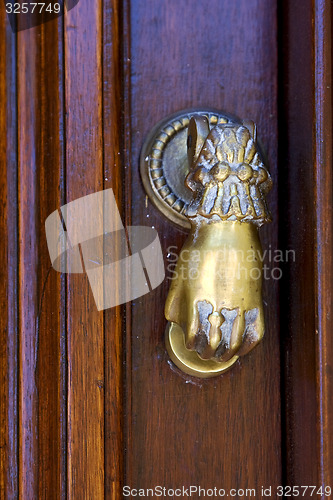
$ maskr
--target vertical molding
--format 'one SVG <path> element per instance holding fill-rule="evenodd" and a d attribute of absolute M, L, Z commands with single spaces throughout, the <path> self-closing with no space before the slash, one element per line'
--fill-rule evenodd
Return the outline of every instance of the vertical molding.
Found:
<path fill-rule="evenodd" d="M 64 82 L 63 57 L 63 19 L 59 19 L 41 25 L 40 51 L 39 66 L 37 71 L 38 81 L 38 107 L 40 114 L 40 120 L 37 136 L 39 147 L 39 155 L 37 161 L 38 172 L 36 182 L 38 189 L 39 209 L 36 224 L 38 239 L 38 306 L 37 329 L 38 352 L 36 372 L 38 395 L 38 491 L 40 497 L 46 498 L 51 490 L 59 498 L 63 497 L 63 482 L 66 477 L 64 469 L 64 441 L 67 435 L 64 428 L 66 404 L 63 392 L 65 374 L 62 368 L 66 354 L 63 349 L 64 319 L 66 311 L 63 279 L 59 273 L 52 269 L 48 252 L 44 226 L 46 218 L 63 203 L 63 196 L 65 185 L 63 176 L 64 166 L 64 131 L 63 86 Z"/>
<path fill-rule="evenodd" d="M 29 498 L 45 497 L 51 491 L 60 498 L 63 473 L 63 442 L 65 437 L 62 423 L 65 403 L 62 392 L 64 374 L 61 368 L 64 356 L 61 341 L 63 334 L 63 306 L 65 298 L 61 297 L 61 275 L 51 268 L 44 227 L 47 216 L 60 207 L 64 185 L 62 180 L 63 162 L 63 75 L 61 66 L 62 50 L 62 18 L 19 32 L 18 37 L 18 146 L 19 172 L 18 184 L 19 198 L 19 277 L 20 361 L 19 425 L 20 433 L 19 463 L 20 475 L 20 495 Z"/>
<path fill-rule="evenodd" d="M 86 274 L 69 274 L 67 280 L 68 381 L 68 440 L 67 453 L 68 475 L 68 498 L 104 498 L 104 333 L 103 312 L 97 310 L 90 286 Z M 66 143 L 66 182 L 68 203 L 76 199 L 103 189 L 102 77 L 102 1 L 81 0 L 76 6 L 65 14 L 64 36 L 65 40 L 65 69 Z"/>
<path fill-rule="evenodd" d="M 123 161 L 123 133 L 125 125 L 123 115 L 123 69 L 122 44 L 123 0 L 104 0 L 103 5 L 103 141 L 104 165 L 104 189 L 112 188 L 123 220 L 125 207 L 123 185 L 126 180 L 126 165 Z M 123 330 L 125 306 L 121 305 L 104 311 L 104 360 L 105 384 L 105 498 L 115 500 L 122 498 L 122 491 L 124 470 L 123 420 L 124 416 L 123 380 L 124 376 L 123 361 Z M 115 251 L 118 252 L 122 248 L 121 241 L 115 243 Z M 119 253 L 118 260 L 123 257 Z"/>
<path fill-rule="evenodd" d="M 3 239 L 0 249 L 0 293 L 1 299 L 0 322 L 1 337 L 0 364 L 0 475 L 0 498 L 18 499 L 18 326 L 18 289 L 18 204 L 17 181 L 17 119 L 16 64 L 16 36 L 12 31 L 5 11 L 1 8 L 0 17 L 0 100 L 1 104 L 0 123 L 1 132 L 0 141 L 0 150 L 2 169 L 0 184 L 0 231 Z"/>
<path fill-rule="evenodd" d="M 126 168 L 125 180 L 123 188 L 125 228 L 132 225 L 132 221 L 135 216 L 131 211 L 139 209 L 138 205 L 133 206 L 133 199 L 132 195 L 133 189 L 133 173 L 138 170 L 138 163 L 132 162 L 133 154 L 132 131 L 132 89 L 131 82 L 132 60 L 131 42 L 132 30 L 131 7 L 131 0 L 122 0 L 123 5 L 122 22 L 122 29 L 123 33 L 122 44 L 122 68 L 123 102 L 123 119 L 122 128 L 123 132 L 122 147 L 122 163 Z M 123 425 L 124 435 L 124 484 L 127 485 L 131 484 L 132 472 L 132 436 L 133 428 L 132 424 L 133 420 L 132 407 L 133 372 L 132 359 L 132 344 L 133 326 L 132 303 L 128 302 L 124 307 L 124 353 L 123 360 L 125 368 L 124 373 L 124 412 L 125 416 Z M 138 323 L 142 335 L 144 335 L 144 328 Z"/>
<path fill-rule="evenodd" d="M 280 220 L 284 222 L 280 229 L 280 248 L 296 250 L 296 261 L 286 267 L 281 285 L 282 313 L 282 347 L 284 370 L 284 391 L 285 483 L 291 485 L 311 484 L 320 486 L 331 485 L 333 464 L 332 451 L 332 364 L 333 346 L 332 341 L 332 252 L 332 105 L 331 72 L 332 48 L 331 37 L 332 21 L 331 2 L 327 0 L 304 0 L 302 5 L 285 0 L 280 7 L 280 135 Z"/>
<path fill-rule="evenodd" d="M 281 338 L 284 373 L 283 385 L 284 391 L 284 425 L 285 455 L 283 459 L 285 485 L 318 485 L 316 450 L 317 443 L 316 410 L 315 300 L 314 279 L 314 227 L 313 128 L 313 47 L 312 0 L 304 0 L 302 5 L 286 0 L 280 4 L 280 18 L 279 37 L 280 59 L 279 174 L 280 248 L 284 250 L 294 250 L 296 257 L 295 261 L 286 263 L 283 270 L 283 277 L 281 281 Z"/>
<path fill-rule="evenodd" d="M 317 367 L 317 423 L 318 477 L 320 485 L 332 485 L 333 477 L 333 396 L 333 340 L 332 336 L 333 326 L 332 310 L 333 268 L 333 228 L 332 203 L 333 199 L 332 156 L 332 45 L 332 3 L 328 0 L 314 0 L 314 86 L 315 90 L 314 107 L 314 174 L 315 224 L 315 253 L 316 323 Z"/>
<path fill-rule="evenodd" d="M 67 306 L 67 293 L 68 287 L 67 274 L 61 275 L 60 300 L 60 307 L 61 307 L 60 320 L 60 422 L 61 447 L 59 451 L 60 455 L 60 479 L 59 483 L 61 500 L 67 500 L 68 484 L 67 452 L 68 442 L 68 347 L 67 324 L 67 317 L 68 313 Z M 65 54 L 64 17 L 62 17 L 59 24 L 58 52 L 59 70 L 61 77 L 59 81 L 60 103 L 60 135 L 61 163 L 59 184 L 60 190 L 60 206 L 67 204 L 66 187 L 66 129 L 65 86 Z"/>
<path fill-rule="evenodd" d="M 38 344 L 36 333 L 36 320 L 38 312 L 38 284 L 37 280 L 38 266 L 38 255 L 37 216 L 39 208 L 37 181 L 38 169 L 37 163 L 38 155 L 37 136 L 39 125 L 37 74 L 40 27 L 19 32 L 18 37 L 17 67 L 18 71 L 18 150 L 19 174 L 18 178 L 19 206 L 19 327 L 20 331 L 19 346 L 19 426 L 20 430 L 19 443 L 19 493 L 29 498 L 38 498 L 38 399 L 36 379 Z"/>

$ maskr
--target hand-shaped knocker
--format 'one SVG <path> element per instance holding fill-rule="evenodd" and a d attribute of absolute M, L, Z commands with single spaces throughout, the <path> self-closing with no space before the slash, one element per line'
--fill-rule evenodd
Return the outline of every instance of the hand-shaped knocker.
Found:
<path fill-rule="evenodd" d="M 254 124 L 250 121 L 239 125 L 234 123 L 220 124 L 210 130 L 207 118 L 198 115 L 191 119 L 188 130 L 188 158 L 190 169 L 185 181 L 187 187 L 193 191 L 193 200 L 188 207 L 186 215 L 191 223 L 190 233 L 180 253 L 165 307 L 165 316 L 170 323 L 167 332 L 167 346 L 173 360 L 186 372 L 200 376 L 212 376 L 230 367 L 238 358 L 253 349 L 264 336 L 264 320 L 261 290 L 262 254 L 257 228 L 270 219 L 265 200 L 265 195 L 271 187 L 271 178 L 263 163 L 256 145 L 256 133 Z M 189 355 L 186 350 L 195 351 Z"/>
<path fill-rule="evenodd" d="M 257 228 L 271 219 L 264 199 L 272 184 L 270 175 L 264 164 L 256 139 L 256 128 L 252 121 L 243 122 L 226 114 L 202 110 L 198 112 L 180 112 L 157 125 L 146 142 L 141 157 L 142 178 L 147 192 L 155 204 L 170 220 L 190 229 L 188 237 L 180 253 L 165 306 L 165 317 L 169 321 L 166 332 L 166 345 L 171 358 L 178 367 L 189 374 L 201 377 L 214 376 L 228 369 L 238 358 L 253 349 L 264 336 L 264 320 L 261 290 L 262 280 L 262 253 Z M 187 159 L 185 144 L 187 128 Z"/>

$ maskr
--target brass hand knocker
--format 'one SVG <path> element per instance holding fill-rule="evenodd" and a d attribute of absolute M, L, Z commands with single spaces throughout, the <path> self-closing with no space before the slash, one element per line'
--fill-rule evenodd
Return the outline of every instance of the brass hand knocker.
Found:
<path fill-rule="evenodd" d="M 178 367 L 189 374 L 201 377 L 214 376 L 230 368 L 237 359 L 252 350 L 262 339 L 264 332 L 264 320 L 262 296 L 262 254 L 258 231 L 259 227 L 271 219 L 264 199 L 272 184 L 271 177 L 263 162 L 261 153 L 256 141 L 256 129 L 253 121 L 241 122 L 237 119 L 224 114 L 201 111 L 180 114 L 155 128 L 143 151 L 142 164 L 143 180 L 148 193 L 156 204 L 166 215 L 173 210 L 173 221 L 191 230 L 180 253 L 166 302 L 165 317 L 169 321 L 166 332 L 166 344 L 170 357 Z M 175 179 L 176 173 L 185 182 L 186 188 L 192 195 L 185 198 Z M 186 149 L 184 132 L 187 128 L 187 162 L 184 156 Z M 179 152 L 178 167 L 175 160 L 175 150 Z M 158 194 L 163 187 L 168 195 Z M 175 205 L 181 209 L 172 209 Z"/>

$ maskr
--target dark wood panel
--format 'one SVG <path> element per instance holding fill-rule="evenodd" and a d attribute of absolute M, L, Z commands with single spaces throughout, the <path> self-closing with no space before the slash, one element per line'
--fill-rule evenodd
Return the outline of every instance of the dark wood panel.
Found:
<path fill-rule="evenodd" d="M 62 62 L 62 23 L 58 20 L 31 29 L 19 32 L 17 36 L 18 84 L 18 147 L 19 169 L 18 187 L 19 199 L 19 261 L 20 281 L 19 286 L 20 354 L 19 377 L 20 382 L 19 411 L 19 438 L 20 447 L 19 464 L 20 468 L 19 485 L 20 494 L 28 498 L 48 498 L 49 492 L 59 498 L 64 489 L 65 479 L 64 449 L 66 429 L 63 424 L 66 413 L 65 389 L 63 365 L 65 361 L 63 334 L 65 306 L 65 296 L 60 274 L 52 271 L 46 243 L 44 224 L 48 215 L 59 207 L 63 200 L 63 113 Z"/>
<path fill-rule="evenodd" d="M 317 383 L 319 415 L 318 421 L 319 435 L 317 446 L 319 456 L 320 470 L 319 474 L 320 484 L 327 485 L 333 485 L 333 338 L 333 320 L 332 316 L 333 304 L 333 214 L 333 187 L 332 154 L 333 145 L 332 102 L 332 2 L 325 0 L 316 0 L 315 5 L 315 79 L 315 160 L 314 164 L 316 211 L 315 253 L 316 269 L 316 319 L 318 334 L 317 363 Z"/>
<path fill-rule="evenodd" d="M 38 288 L 38 315 L 36 320 L 37 350 L 36 368 L 38 399 L 38 498 L 63 498 L 66 492 L 66 446 L 67 432 L 66 419 L 67 415 L 66 332 L 66 295 L 65 278 L 51 268 L 44 228 L 46 218 L 55 210 L 65 202 L 64 142 L 64 79 L 63 52 L 63 23 L 61 19 L 41 25 L 39 50 L 40 54 L 39 65 L 37 69 L 38 83 L 37 103 L 40 120 L 37 136 L 39 154 L 37 160 L 36 182 L 38 186 L 38 213 L 36 223 L 36 231 L 38 239 L 38 266 L 37 270 Z"/>
<path fill-rule="evenodd" d="M 280 17 L 281 77 L 280 177 L 280 216 L 284 223 L 281 227 L 280 236 L 281 246 L 294 249 L 296 253 L 296 261 L 284 269 L 284 279 L 282 285 L 282 336 L 285 368 L 285 423 L 284 427 L 286 438 L 285 481 L 289 484 L 332 484 L 332 326 L 331 312 L 332 308 L 332 163 L 331 34 L 332 22 L 330 1 L 320 0 L 314 2 L 306 1 L 300 4 L 285 1 L 281 5 Z"/>
<path fill-rule="evenodd" d="M 67 290 L 68 379 L 68 498 L 103 498 L 104 494 L 104 347 L 103 314 L 97 310 L 91 289 L 86 274 L 68 274 Z M 103 175 L 102 84 L 102 1 L 92 2 L 84 0 L 65 15 L 65 76 L 66 136 L 66 198 L 67 203 L 89 194 L 102 190 L 104 185 Z"/>
<path fill-rule="evenodd" d="M 123 103 L 123 88 L 122 84 L 123 66 L 123 59 L 121 22 L 123 11 L 122 0 L 108 0 L 103 2 L 103 122 L 104 168 L 104 189 L 112 188 L 119 209 L 124 217 L 123 180 L 124 165 L 123 140 L 122 134 L 123 128 L 123 119 L 122 115 Z M 104 311 L 104 333 L 105 337 L 104 348 L 105 364 L 104 369 L 105 403 L 105 498 L 117 500 L 122 497 L 122 489 L 124 469 L 123 464 L 123 375 L 123 334 L 124 318 L 126 311 L 122 305 Z"/>
<path fill-rule="evenodd" d="M 170 365 L 164 346 L 164 331 L 166 324 L 163 311 L 169 283 L 167 279 L 159 288 L 150 294 L 132 302 L 131 332 L 127 331 L 131 352 L 127 362 L 127 442 L 126 483 L 136 487 L 151 487 L 156 484 L 177 485 L 201 484 L 206 487 L 219 484 L 226 488 L 241 488 L 280 484 L 282 479 L 281 462 L 278 281 L 270 280 L 265 283 L 266 335 L 263 343 L 222 377 L 203 381 L 184 376 Z M 211 106 L 257 121 L 259 136 L 268 152 L 273 180 L 277 180 L 277 33 L 276 2 L 256 1 L 240 1 L 226 5 L 220 1 L 191 2 L 186 0 L 166 2 L 131 2 L 131 30 L 130 65 L 127 75 L 131 98 L 131 111 L 127 116 L 127 129 L 131 134 L 131 210 L 132 224 L 154 226 L 159 232 L 165 255 L 172 244 L 179 248 L 186 236 L 165 222 L 150 204 L 146 205 L 145 193 L 138 174 L 138 158 L 143 141 L 151 126 L 169 113 L 192 106 Z M 275 189 L 268 199 L 274 216 L 274 223 L 262 230 L 264 247 L 277 248 L 277 190 L 275 181 Z"/>
<path fill-rule="evenodd" d="M 38 103 L 38 83 L 37 68 L 40 62 L 39 42 L 40 38 L 40 28 L 24 31 L 18 33 L 18 40 L 17 57 L 20 62 L 18 66 L 18 149 L 19 171 L 18 181 L 19 211 L 19 326 L 20 330 L 19 345 L 19 491 L 24 493 L 31 498 L 38 496 L 38 430 L 37 426 L 38 418 L 38 398 L 36 377 L 38 345 L 36 326 L 39 300 L 37 271 L 38 267 L 38 251 L 37 220 L 39 207 L 38 188 L 38 181 L 37 177 L 39 170 L 37 162 L 40 157 L 39 143 L 37 135 L 40 125 L 37 109 Z"/>
<path fill-rule="evenodd" d="M 18 247 L 17 220 L 18 213 L 17 184 L 17 118 L 16 73 L 16 38 L 12 32 L 5 11 L 0 9 L 0 101 L 1 105 L 0 116 L 0 148 L 1 166 L 0 189 L 0 232 L 1 236 L 0 255 L 0 296 L 1 300 L 0 319 L 1 340 L 0 361 L 0 463 L 0 498 L 16 498 L 18 490 L 18 437 L 17 432 L 18 418 L 18 380 L 17 376 L 18 348 L 17 286 Z"/>

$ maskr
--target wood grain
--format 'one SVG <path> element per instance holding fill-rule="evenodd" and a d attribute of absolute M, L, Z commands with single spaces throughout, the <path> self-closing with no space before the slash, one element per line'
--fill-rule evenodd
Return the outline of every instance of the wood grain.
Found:
<path fill-rule="evenodd" d="M 20 390 L 19 408 L 20 464 L 19 492 L 27 498 L 47 498 L 51 490 L 58 499 L 65 483 L 63 449 L 66 431 L 63 425 L 66 409 L 66 402 L 63 396 L 65 374 L 62 367 L 65 360 L 63 337 L 65 293 L 60 274 L 52 271 L 47 249 L 44 226 L 46 217 L 62 203 L 63 150 L 62 55 L 61 45 L 62 33 L 61 21 L 55 21 L 18 33 L 18 141 L 19 175 L 18 189 L 19 197 L 19 266 L 20 274 L 19 297 L 20 337 L 20 364 L 19 368 Z"/>
<path fill-rule="evenodd" d="M 68 278 L 67 291 L 68 385 L 68 498 L 104 498 L 104 348 L 103 313 L 97 310 L 86 274 L 69 274 Z M 68 203 L 76 199 L 103 189 L 102 80 L 102 1 L 81 0 L 78 6 L 65 14 L 65 79 L 66 133 L 66 198 Z"/>
<path fill-rule="evenodd" d="M 123 169 L 124 161 L 122 132 L 123 128 L 122 105 L 123 89 L 122 85 L 123 65 L 121 39 L 122 0 L 108 0 L 103 3 L 103 130 L 104 174 L 104 190 L 112 187 L 119 210 L 124 214 L 123 183 Z M 104 416 L 105 442 L 105 499 L 121 499 L 124 470 L 123 463 L 123 362 L 123 333 L 124 317 L 126 312 L 124 306 L 118 306 L 104 311 L 104 346 L 105 412 Z M 118 255 L 121 244 L 116 248 Z"/>
<path fill-rule="evenodd" d="M 82 0 L 63 17 L 14 35 L 2 8 L 0 12 L 0 151 L 2 175 L 0 181 L 0 229 L 4 242 L 0 249 L 0 277 L 1 379 L 0 432 L 1 446 L 0 498 L 120 499 L 123 485 L 148 488 L 160 484 L 170 488 L 199 483 L 202 487 L 251 488 L 281 484 L 332 484 L 333 459 L 332 338 L 333 237 L 332 200 L 332 9 L 330 0 L 304 0 L 301 5 L 289 1 L 241 0 L 227 5 L 221 0 L 157 2 L 153 0 Z M 45 218 L 67 202 L 112 187 L 125 225 L 152 225 L 160 236 L 167 267 L 169 251 L 178 253 L 187 235 L 166 222 L 147 200 L 139 174 L 139 153 L 147 133 L 156 122 L 175 111 L 196 106 L 214 107 L 254 120 L 268 156 L 275 189 L 267 199 L 275 221 L 260 230 L 264 249 L 295 250 L 296 259 L 282 265 L 283 279 L 264 282 L 266 333 L 263 343 L 225 375 L 206 381 L 185 376 L 171 364 L 164 346 L 164 306 L 170 279 L 154 291 L 123 306 L 98 312 L 86 274 L 66 275 L 51 270 L 44 229 Z"/>
<path fill-rule="evenodd" d="M 37 178 L 39 211 L 37 219 L 38 251 L 38 292 L 39 298 L 37 324 L 37 351 L 36 368 L 38 399 L 38 458 L 39 462 L 38 481 L 38 494 L 40 498 L 48 498 L 51 491 L 55 498 L 63 497 L 66 490 L 66 444 L 67 434 L 66 417 L 67 413 L 66 364 L 66 297 L 65 278 L 51 268 L 51 263 L 48 254 L 44 226 L 46 217 L 65 202 L 64 153 L 64 94 L 63 39 L 63 27 L 62 18 L 42 25 L 40 37 L 40 66 L 37 70 L 38 80 L 38 105 L 40 112 L 40 121 L 38 135 L 40 157 L 37 161 Z"/>
<path fill-rule="evenodd" d="M 332 103 L 332 2 L 325 0 L 318 0 L 314 3 L 315 25 L 314 33 L 315 49 L 314 59 L 315 71 L 315 118 L 314 122 L 315 130 L 315 152 L 314 165 L 316 212 L 315 249 L 315 279 L 316 303 L 316 328 L 318 332 L 316 353 L 317 357 L 317 416 L 318 440 L 317 444 L 318 462 L 318 474 L 319 484 L 326 485 L 333 484 L 333 387 L 333 340 L 332 336 L 333 326 L 332 310 L 333 302 L 332 292 L 333 288 L 333 189 L 332 156 L 333 140 Z"/>
<path fill-rule="evenodd" d="M 126 404 L 130 405 L 127 410 L 126 483 L 134 487 L 173 486 L 197 484 L 207 488 L 213 485 L 228 488 L 256 488 L 260 485 L 276 485 L 281 483 L 280 383 L 278 283 L 271 279 L 265 286 L 266 317 L 266 336 L 262 344 L 228 373 L 215 379 L 200 381 L 185 376 L 171 366 L 164 345 L 165 318 L 163 310 L 169 284 L 167 279 L 161 286 L 150 294 L 133 301 L 131 331 L 127 331 L 131 348 L 131 360 L 127 360 Z M 166 4 L 150 1 L 130 3 L 131 23 L 130 69 L 127 74 L 130 90 L 131 114 L 127 116 L 131 140 L 131 188 L 132 224 L 154 226 L 160 234 L 165 256 L 171 244 L 179 249 L 185 235 L 163 220 L 152 205 L 145 206 L 145 194 L 138 173 L 139 152 L 146 134 L 153 125 L 169 113 L 195 106 L 210 106 L 253 119 L 258 124 L 258 133 L 268 153 L 273 180 L 277 178 L 277 59 L 275 2 L 242 1 L 226 6 L 221 1 L 199 2 L 172 0 Z M 277 187 L 268 200 L 274 216 L 274 223 L 262 231 L 264 246 L 277 247 Z"/>
<path fill-rule="evenodd" d="M 281 193 L 280 216 L 285 222 L 280 234 L 281 245 L 295 250 L 297 257 L 295 263 L 285 269 L 285 278 L 282 284 L 283 296 L 282 307 L 285 312 L 282 317 L 283 347 L 285 370 L 285 429 L 286 443 L 285 479 L 288 484 L 305 484 L 330 485 L 332 481 L 332 360 L 331 320 L 332 298 L 332 156 L 331 43 L 331 2 L 321 0 L 316 2 L 306 1 L 301 7 L 285 1 L 282 6 L 281 19 L 281 67 L 284 80 L 281 89 L 280 185 Z M 303 44 L 298 43 L 301 35 Z"/>
<path fill-rule="evenodd" d="M 19 492 L 25 492 L 28 498 L 35 498 L 38 494 L 38 406 L 37 381 L 36 377 L 38 345 L 36 322 L 38 314 L 39 293 L 38 286 L 38 251 L 37 220 L 39 208 L 38 181 L 39 166 L 37 162 L 40 158 L 39 143 L 37 134 L 40 126 L 38 110 L 38 78 L 37 71 L 40 53 L 38 49 L 40 37 L 40 27 L 32 30 L 22 31 L 18 34 L 17 49 L 19 63 L 18 77 L 18 150 L 19 174 L 18 178 L 19 234 L 19 326 L 20 330 L 19 347 Z"/>
<path fill-rule="evenodd" d="M 17 225 L 18 211 L 17 186 L 17 105 L 16 82 L 16 38 L 12 32 L 7 18 L 2 8 L 0 14 L 0 97 L 1 106 L 0 115 L 0 146 L 1 166 L 0 189 L 0 232 L 1 236 L 0 255 L 0 296 L 1 300 L 0 319 L 1 340 L 0 361 L 0 498 L 16 498 L 18 491 L 18 381 L 17 373 L 18 357 L 18 325 L 17 304 L 18 282 L 18 229 Z"/>

